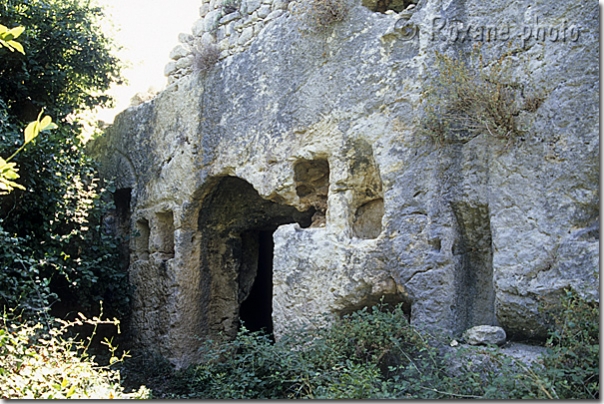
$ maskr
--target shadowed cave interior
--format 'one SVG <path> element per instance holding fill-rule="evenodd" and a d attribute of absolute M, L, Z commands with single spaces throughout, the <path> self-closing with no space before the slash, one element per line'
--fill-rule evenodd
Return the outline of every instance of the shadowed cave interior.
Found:
<path fill-rule="evenodd" d="M 273 240 L 273 233 L 277 228 L 272 228 L 269 230 L 247 232 L 243 237 L 248 237 L 255 238 L 258 242 L 253 244 L 257 247 L 257 271 L 255 279 L 248 296 L 241 304 L 239 314 L 240 319 L 247 329 L 251 331 L 258 331 L 264 329 L 267 333 L 272 334 L 273 330 L 272 313 L 272 270 L 274 243 Z"/>
<path fill-rule="evenodd" d="M 272 287 L 273 233 L 282 224 L 297 223 L 303 228 L 309 227 L 317 210 L 311 207 L 303 213 L 291 206 L 284 205 L 262 198 L 251 184 L 239 178 L 233 177 L 223 177 L 217 180 L 203 203 L 200 211 L 199 228 L 202 235 L 201 251 L 202 305 L 204 315 L 202 329 L 209 330 L 210 335 L 215 336 L 221 334 L 232 339 L 241 325 L 239 319 L 245 323 L 246 328 L 253 331 L 264 329 L 269 333 L 273 331 L 272 316 Z"/>

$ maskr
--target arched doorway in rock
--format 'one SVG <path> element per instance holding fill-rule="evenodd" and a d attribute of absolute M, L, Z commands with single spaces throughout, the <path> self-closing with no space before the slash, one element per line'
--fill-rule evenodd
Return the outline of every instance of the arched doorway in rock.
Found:
<path fill-rule="evenodd" d="M 297 222 L 302 227 L 309 227 L 315 210 L 311 209 L 301 213 L 296 208 L 262 198 L 250 183 L 236 177 L 222 177 L 214 180 L 214 184 L 202 203 L 198 224 L 201 235 L 200 263 L 202 300 L 201 305 L 202 320 L 201 329 L 206 331 L 210 338 L 233 338 L 239 328 L 240 319 L 244 321 L 247 329 L 258 330 L 263 328 L 270 333 L 272 329 L 272 262 L 273 246 L 272 235 L 279 225 Z"/>

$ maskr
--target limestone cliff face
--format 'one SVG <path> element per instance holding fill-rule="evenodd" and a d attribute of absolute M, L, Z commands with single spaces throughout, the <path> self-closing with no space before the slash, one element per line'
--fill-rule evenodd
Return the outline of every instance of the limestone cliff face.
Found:
<path fill-rule="evenodd" d="M 133 329 L 141 345 L 156 349 L 180 366 L 195 360 L 199 338 L 235 334 L 239 318 L 273 328 L 276 337 L 302 324 L 318 324 L 322 313 L 334 316 L 378 301 L 403 302 L 413 324 L 457 335 L 473 325 L 500 325 L 509 336 L 528 337 L 543 336 L 546 323 L 538 304 L 552 302 L 568 285 L 590 298 L 600 299 L 596 275 L 599 261 L 598 8 L 596 2 L 558 1 L 421 1 L 409 10 L 381 13 L 351 0 L 344 19 L 320 30 L 310 28 L 307 15 L 296 11 L 298 3 L 292 1 L 260 26 L 245 49 L 227 54 L 206 73 L 186 72 L 153 100 L 124 111 L 92 148 L 102 162 L 104 176 L 117 178 L 117 204 L 130 213 L 121 216 L 130 228 L 130 280 L 135 287 Z M 465 55 L 480 41 L 484 59 L 495 60 L 507 51 L 513 61 L 513 79 L 545 88 L 543 103 L 518 117 L 527 134 L 514 145 L 481 135 L 459 143 L 436 144 L 420 130 L 423 109 L 420 97 L 434 74 L 435 50 L 452 56 Z"/>

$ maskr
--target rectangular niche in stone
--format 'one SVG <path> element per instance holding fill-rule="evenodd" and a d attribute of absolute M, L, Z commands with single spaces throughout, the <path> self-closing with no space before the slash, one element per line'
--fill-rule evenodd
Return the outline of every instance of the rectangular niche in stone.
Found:
<path fill-rule="evenodd" d="M 174 216 L 172 211 L 167 211 L 165 212 L 160 212 L 156 213 L 154 222 L 151 231 L 151 240 L 150 253 L 159 253 L 165 256 L 163 258 L 172 258 L 174 255 Z"/>
<path fill-rule="evenodd" d="M 384 209 L 383 188 L 378 166 L 373 155 L 373 149 L 367 140 L 360 138 L 352 140 L 348 143 L 347 153 L 349 169 L 349 176 L 347 184 L 352 193 L 351 210 L 351 226 L 354 237 L 361 239 L 373 239 L 378 238 L 382 231 L 382 219 L 384 215 Z"/>
<path fill-rule="evenodd" d="M 148 220 L 143 218 L 136 221 L 133 237 L 134 251 L 137 260 L 149 260 L 149 248 L 150 228 Z"/>

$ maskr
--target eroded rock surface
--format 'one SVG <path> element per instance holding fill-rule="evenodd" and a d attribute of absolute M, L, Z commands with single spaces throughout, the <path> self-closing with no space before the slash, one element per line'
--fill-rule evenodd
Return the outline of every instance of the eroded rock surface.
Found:
<path fill-rule="evenodd" d="M 440 1 L 420 2 L 408 11 L 379 13 L 351 0 L 345 20 L 317 32 L 293 11 L 296 4 L 273 1 L 269 11 L 261 2 L 245 1 L 246 16 L 277 12 L 245 41 L 245 48 L 227 54 L 206 73 L 181 73 L 157 98 L 123 112 L 94 147 L 107 177 L 115 177 L 122 204 L 129 203 L 129 214 L 119 214 L 117 228 L 130 228 L 130 280 L 135 287 L 132 325 L 139 344 L 158 351 L 179 366 L 195 360 L 200 338 L 233 335 L 260 273 L 268 274 L 268 301 L 251 305 L 270 314 L 263 324 L 279 335 L 299 325 L 315 325 L 323 312 L 332 317 L 380 300 L 384 295 L 389 303 L 403 302 L 413 324 L 457 335 L 476 324 L 498 325 L 515 338 L 544 336 L 547 324 L 539 305 L 553 303 L 567 286 L 587 297 L 599 300 L 597 274 L 599 259 L 599 128 L 598 8 L 595 3 L 570 1 Z M 457 143 L 437 144 L 421 131 L 422 95 L 433 75 L 436 50 L 454 57 L 467 54 L 480 41 L 484 60 L 495 60 L 505 54 L 513 60 L 511 78 L 527 88 L 535 86 L 545 89 L 542 103 L 518 117 L 527 134 L 514 145 L 482 135 Z M 172 55 L 180 61 L 188 56 L 181 48 Z M 207 8 L 204 19 L 219 18 Z"/>

